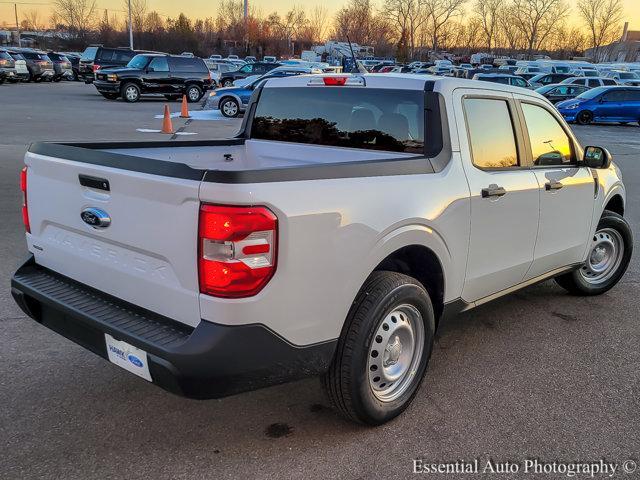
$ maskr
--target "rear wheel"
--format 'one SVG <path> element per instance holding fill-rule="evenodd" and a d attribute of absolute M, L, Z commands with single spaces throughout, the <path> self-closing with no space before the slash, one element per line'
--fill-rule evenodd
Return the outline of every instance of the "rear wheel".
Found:
<path fill-rule="evenodd" d="M 193 103 L 198 101 L 202 98 L 203 92 L 201 88 L 197 85 L 188 85 L 185 92 L 187 99 L 189 103 Z"/>
<path fill-rule="evenodd" d="M 128 102 L 131 103 L 137 102 L 140 98 L 140 89 L 136 84 L 132 83 L 127 83 L 122 87 L 121 94 L 123 99 Z"/>
<path fill-rule="evenodd" d="M 592 239 L 587 260 L 579 270 L 560 276 L 555 279 L 557 283 L 571 293 L 577 295 L 598 295 L 604 293 L 616 285 L 625 272 L 630 261 L 633 249 L 633 239 L 631 230 L 625 219 L 618 214 L 610 211 L 605 211 L 598 224 L 597 229 Z"/>
<path fill-rule="evenodd" d="M 587 125 L 593 122 L 593 113 L 589 111 L 582 111 L 580 112 L 579 112 L 576 118 L 576 122 L 581 125 Z"/>
<path fill-rule="evenodd" d="M 40 77 L 37 77 L 33 78 L 33 80 L 35 83 L 39 83 L 43 81 L 43 79 L 40 75 Z"/>
<path fill-rule="evenodd" d="M 219 108 L 224 117 L 233 118 L 238 116 L 240 112 L 239 103 L 234 99 L 229 97 L 222 100 Z"/>
<path fill-rule="evenodd" d="M 321 381 L 332 405 L 344 416 L 354 421 L 371 425 L 379 425 L 394 418 L 407 408 L 419 388 L 432 350 L 435 325 L 433 308 L 428 294 L 420 283 L 411 277 L 393 272 L 378 271 L 371 274 L 357 296 L 349 313 L 331 366 Z"/>
<path fill-rule="evenodd" d="M 229 87 L 233 86 L 233 80 L 229 79 L 224 79 L 222 82 L 222 86 L 225 87 Z"/>
<path fill-rule="evenodd" d="M 62 77 L 54 77 L 53 80 L 53 82 L 57 82 L 56 83 L 61 81 L 62 79 Z"/>

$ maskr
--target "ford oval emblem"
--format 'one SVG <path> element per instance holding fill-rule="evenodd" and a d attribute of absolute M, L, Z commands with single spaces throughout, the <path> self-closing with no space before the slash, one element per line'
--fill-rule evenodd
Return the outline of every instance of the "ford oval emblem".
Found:
<path fill-rule="evenodd" d="M 143 363 L 139 358 L 132 354 L 129 354 L 128 356 L 128 360 L 134 365 L 137 367 L 142 368 L 144 364 Z"/>
<path fill-rule="evenodd" d="M 99 229 L 107 228 L 111 223 L 111 219 L 109 215 L 104 211 L 100 209 L 91 207 L 84 209 L 81 213 L 81 219 L 87 224 L 94 228 Z"/>

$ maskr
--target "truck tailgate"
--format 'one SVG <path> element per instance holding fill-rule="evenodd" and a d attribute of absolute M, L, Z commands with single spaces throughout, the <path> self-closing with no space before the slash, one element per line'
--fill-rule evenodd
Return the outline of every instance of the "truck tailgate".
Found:
<path fill-rule="evenodd" d="M 91 164 L 31 153 L 24 158 L 27 166 L 27 193 L 31 233 L 27 234 L 29 249 L 34 255 L 37 263 L 66 276 L 121 299 L 191 326 L 197 325 L 200 320 L 198 296 L 197 245 L 199 180 L 174 178 Z M 84 221 L 80 214 L 88 208 L 97 208 L 109 215 L 110 226 L 96 229 Z M 81 185 L 80 175 L 108 181 L 108 191 L 101 183 Z"/>

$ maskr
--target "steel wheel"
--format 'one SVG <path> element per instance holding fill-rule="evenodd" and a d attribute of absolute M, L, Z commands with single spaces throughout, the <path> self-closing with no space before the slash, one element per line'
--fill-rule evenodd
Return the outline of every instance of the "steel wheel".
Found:
<path fill-rule="evenodd" d="M 420 313 L 414 306 L 404 304 L 398 307 L 386 316 L 379 325 L 375 334 L 369 350 L 368 368 L 369 384 L 375 397 L 383 402 L 390 402 L 402 395 L 413 381 L 423 353 L 424 339 L 424 322 Z"/>
<path fill-rule="evenodd" d="M 580 271 L 582 276 L 586 282 L 593 285 L 597 285 L 606 282 L 617 270 L 621 262 L 624 255 L 624 242 L 622 236 L 618 231 L 611 228 L 606 228 L 597 231 L 593 238 L 589 255 L 587 261 Z"/>

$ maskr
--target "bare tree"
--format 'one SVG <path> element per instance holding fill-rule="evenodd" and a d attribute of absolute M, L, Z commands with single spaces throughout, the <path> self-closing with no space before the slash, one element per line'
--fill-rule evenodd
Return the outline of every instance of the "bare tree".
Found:
<path fill-rule="evenodd" d="M 621 0 L 579 0 L 577 4 L 578 13 L 582 20 L 589 30 L 590 45 L 593 50 L 593 57 L 595 61 L 599 60 L 599 54 L 602 46 L 613 41 L 618 31 L 624 15 L 624 8 Z"/>
<path fill-rule="evenodd" d="M 95 25 L 96 0 L 52 0 L 53 9 L 52 22 L 55 25 L 65 25 L 71 31 L 78 34 L 82 37 Z"/>
<path fill-rule="evenodd" d="M 40 13 L 37 9 L 33 9 L 28 11 L 24 14 L 24 18 L 22 22 L 23 29 L 35 31 L 39 31 L 44 29 L 44 23 L 40 19 Z"/>
<path fill-rule="evenodd" d="M 501 8 L 503 4 L 503 0 L 476 0 L 473 6 L 473 12 L 476 18 L 479 20 L 481 28 L 484 34 L 486 43 L 489 53 L 491 53 L 493 49 L 499 25 L 499 19 Z"/>
<path fill-rule="evenodd" d="M 512 0 L 513 7 L 510 11 L 516 26 L 520 29 L 525 41 L 528 57 L 532 56 L 534 50 L 538 50 L 550 34 L 557 26 L 568 14 L 569 8 L 564 0 Z"/>
<path fill-rule="evenodd" d="M 130 0 L 131 8 L 131 13 L 132 27 L 135 32 L 141 32 L 145 30 L 145 23 L 148 11 L 147 0 Z M 129 0 L 123 0 L 124 6 L 124 10 L 128 12 L 129 4 Z"/>
<path fill-rule="evenodd" d="M 463 8 L 468 0 L 424 0 L 423 4 L 426 9 L 428 17 L 428 23 L 432 38 L 432 50 L 438 51 L 438 45 L 439 37 L 444 26 L 453 19 L 464 14 Z"/>

